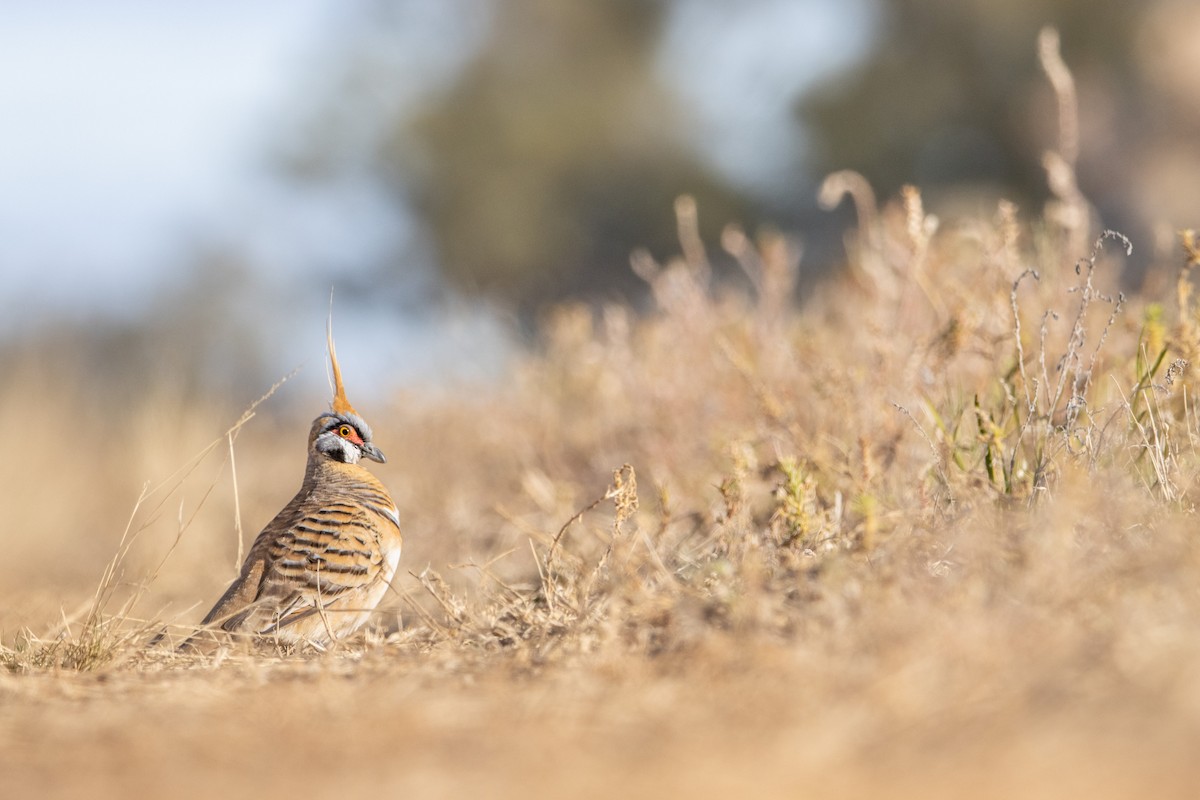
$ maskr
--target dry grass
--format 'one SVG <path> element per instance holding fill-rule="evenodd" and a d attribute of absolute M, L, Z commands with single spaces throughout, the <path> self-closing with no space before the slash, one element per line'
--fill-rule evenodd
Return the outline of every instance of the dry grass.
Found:
<path fill-rule="evenodd" d="M 70 394 L 30 379 L 8 385 L 0 404 L 10 420 L 37 398 L 48 445 L 0 476 L 22 502 L 6 502 L 10 563 L 0 624 L 0 794 L 7 796 L 247 796 L 289 790 L 320 798 L 374 788 L 432 796 L 902 796 L 941 797 L 1188 796 L 1200 776 L 1191 754 L 1200 740 L 1200 563 L 1194 519 L 1200 425 L 1193 402 L 1200 326 L 1189 282 L 1200 253 L 1185 233 L 1173 297 L 1119 292 L 1122 236 L 1106 233 L 1085 253 L 1076 244 L 1094 238 L 1074 193 L 1028 224 L 1006 203 L 989 219 L 939 225 L 914 188 L 881 209 L 857 175 L 832 176 L 825 200 L 852 193 L 861 215 L 848 269 L 798 310 L 791 303 L 800 247 L 784 236 L 727 230 L 720 244 L 742 265 L 749 289 L 716 285 L 689 200 L 679 202 L 681 256 L 663 264 L 640 252 L 633 267 L 649 282 L 658 310 L 642 319 L 621 306 L 560 308 L 546 318 L 541 343 L 502 385 L 405 398 L 369 415 L 391 460 L 380 472 L 394 492 L 406 527 L 405 569 L 374 630 L 325 654 L 246 651 L 205 658 L 144 647 L 163 621 L 186 631 L 235 572 L 239 515 L 250 536 L 288 497 L 299 477 L 307 419 L 222 421 L 220 415 L 153 393 L 131 414 L 137 430 L 113 431 Z M 122 520 L 145 478 L 162 481 L 143 495 L 127 528 Z"/>

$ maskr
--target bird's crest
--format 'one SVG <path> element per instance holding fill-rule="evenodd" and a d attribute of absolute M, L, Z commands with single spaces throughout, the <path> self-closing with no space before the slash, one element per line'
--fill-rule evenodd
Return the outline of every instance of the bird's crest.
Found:
<path fill-rule="evenodd" d="M 332 334 L 331 318 L 327 326 L 327 342 L 334 384 L 334 395 L 331 405 L 334 412 L 340 414 L 358 414 L 345 396 L 345 392 Z"/>

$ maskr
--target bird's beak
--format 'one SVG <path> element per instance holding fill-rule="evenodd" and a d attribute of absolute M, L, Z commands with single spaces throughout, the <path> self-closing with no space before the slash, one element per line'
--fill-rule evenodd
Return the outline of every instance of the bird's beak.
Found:
<path fill-rule="evenodd" d="M 380 449 L 371 443 L 364 443 L 360 448 L 363 456 L 380 463 L 386 463 L 387 459 Z"/>

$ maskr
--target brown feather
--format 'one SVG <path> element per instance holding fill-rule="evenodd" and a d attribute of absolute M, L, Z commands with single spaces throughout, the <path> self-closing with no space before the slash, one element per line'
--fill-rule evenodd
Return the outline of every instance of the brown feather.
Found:
<path fill-rule="evenodd" d="M 346 398 L 339 364 L 337 360 L 335 347 L 330 323 L 327 327 L 327 343 L 335 386 L 335 392 L 332 402 L 332 410 L 337 413 L 357 413 Z"/>

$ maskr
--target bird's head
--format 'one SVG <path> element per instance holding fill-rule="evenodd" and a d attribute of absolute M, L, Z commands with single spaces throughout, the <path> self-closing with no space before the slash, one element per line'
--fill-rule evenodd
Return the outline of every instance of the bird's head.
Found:
<path fill-rule="evenodd" d="M 384 454 L 372 443 L 372 433 L 369 426 L 350 404 L 346 398 L 331 331 L 326 333 L 334 383 L 334 396 L 332 402 L 332 411 L 319 415 L 314 422 L 310 434 L 310 448 L 313 454 L 344 463 L 357 464 L 363 457 L 382 463 L 387 463 Z"/>
<path fill-rule="evenodd" d="M 312 448 L 316 453 L 337 461 L 354 464 L 364 457 L 381 463 L 386 463 L 386 458 L 379 448 L 373 443 L 371 429 L 359 415 L 351 410 L 347 412 L 322 413 L 314 422 L 311 434 Z"/>

